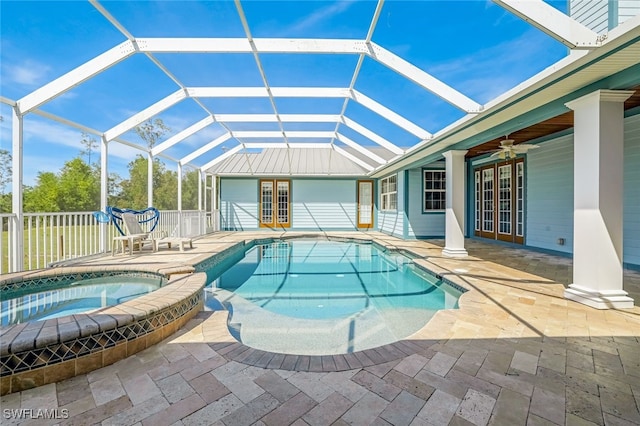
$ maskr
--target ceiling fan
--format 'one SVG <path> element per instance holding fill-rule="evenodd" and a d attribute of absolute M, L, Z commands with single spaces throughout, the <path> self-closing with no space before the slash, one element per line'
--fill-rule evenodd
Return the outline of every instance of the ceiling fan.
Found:
<path fill-rule="evenodd" d="M 509 139 L 507 134 L 504 140 L 500 140 L 500 148 L 496 150 L 486 151 L 494 153 L 489 157 L 491 158 L 496 157 L 500 159 L 511 159 L 515 158 L 519 154 L 523 154 L 528 152 L 528 150 L 538 148 L 538 145 L 526 144 L 521 144 L 515 145 L 513 139 Z"/>

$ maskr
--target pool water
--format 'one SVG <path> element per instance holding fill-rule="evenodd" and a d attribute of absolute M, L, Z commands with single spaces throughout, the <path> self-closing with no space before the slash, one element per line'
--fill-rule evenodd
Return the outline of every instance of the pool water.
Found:
<path fill-rule="evenodd" d="M 66 282 L 62 282 L 58 288 L 26 294 L 22 291 L 1 291 L 1 325 L 5 326 L 30 321 L 41 321 L 79 313 L 85 313 L 99 308 L 119 304 L 151 292 L 161 287 L 162 283 L 160 278 L 142 277 L 121 275 L 86 279 L 77 281 L 71 278 Z"/>
<path fill-rule="evenodd" d="M 205 288 L 205 305 L 212 309 L 219 308 L 220 303 L 232 313 L 229 323 L 230 330 L 238 340 L 255 348 L 283 353 L 323 355 L 352 352 L 382 345 L 406 338 L 424 326 L 438 310 L 456 308 L 460 293 L 413 265 L 411 259 L 398 253 L 387 252 L 373 244 L 316 240 L 290 240 L 257 245 L 248 250 L 241 260 L 224 272 L 212 275 L 218 277 Z"/>

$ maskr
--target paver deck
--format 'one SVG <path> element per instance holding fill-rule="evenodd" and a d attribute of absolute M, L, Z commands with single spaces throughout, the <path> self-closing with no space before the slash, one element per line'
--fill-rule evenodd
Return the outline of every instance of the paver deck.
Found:
<path fill-rule="evenodd" d="M 627 425 L 640 424 L 640 308 L 621 310 L 597 310 L 562 298 L 564 288 L 571 280 L 571 259 L 474 240 L 466 241 L 470 258 L 454 260 L 440 256 L 442 241 L 405 241 L 372 231 L 368 236 L 385 244 L 410 249 L 421 256 L 418 263 L 470 289 L 460 300 L 460 309 L 440 311 L 421 331 L 390 348 L 337 357 L 321 357 L 316 371 L 296 371 L 296 364 L 312 363 L 309 358 L 256 352 L 234 341 L 226 329 L 226 312 L 202 312 L 174 335 L 144 351 L 112 365 L 71 379 L 2 397 L 3 424 L 240 425 L 366 425 L 488 425 Z M 91 260 L 90 264 L 192 262 L 223 244 L 272 233 L 219 233 L 194 241 L 194 249 L 181 252 L 176 249 Z M 640 305 L 640 272 L 626 270 L 625 288 Z M 57 410 L 58 420 L 24 419 L 38 414 L 38 409 Z"/>

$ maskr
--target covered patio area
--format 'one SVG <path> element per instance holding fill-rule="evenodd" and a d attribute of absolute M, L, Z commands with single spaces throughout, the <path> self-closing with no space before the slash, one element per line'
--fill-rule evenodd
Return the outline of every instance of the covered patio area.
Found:
<path fill-rule="evenodd" d="M 415 424 L 637 424 L 640 420 L 639 355 L 640 308 L 599 310 L 563 298 L 565 286 L 571 282 L 571 259 L 469 239 L 466 243 L 470 257 L 463 259 L 441 257 L 442 241 L 407 241 L 377 232 L 355 232 L 347 237 L 371 239 L 387 247 L 405 249 L 417 254 L 416 263 L 467 289 L 459 301 L 460 309 L 441 311 L 421 330 L 409 338 L 392 345 L 351 354 L 331 356 L 294 356 L 258 351 L 236 342 L 227 329 L 227 311 L 201 312 L 169 338 L 119 362 L 61 382 L 7 395 L 2 400 L 3 409 L 54 407 L 70 416 L 60 424 L 94 423 L 123 424 L 267 424 Z M 218 233 L 196 240 L 192 251 L 164 250 L 154 253 L 102 257 L 76 264 L 78 268 L 114 264 L 138 269 L 142 265 L 160 270 L 192 263 L 240 241 L 282 235 L 278 231 Z M 625 270 L 625 287 L 633 294 L 640 294 L 640 273 Z"/>

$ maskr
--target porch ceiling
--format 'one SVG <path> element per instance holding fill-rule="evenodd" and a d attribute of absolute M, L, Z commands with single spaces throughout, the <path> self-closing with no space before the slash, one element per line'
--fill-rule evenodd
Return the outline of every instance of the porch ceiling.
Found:
<path fill-rule="evenodd" d="M 508 134 L 509 139 L 513 139 L 515 144 L 530 142 L 535 142 L 535 140 L 541 138 L 569 129 L 573 127 L 573 111 L 569 111 L 564 113 Z M 485 154 L 500 147 L 500 141 L 506 137 L 502 137 L 496 138 L 471 148 L 467 152 L 466 157 L 470 158 Z M 629 89 L 636 91 L 624 104 L 624 109 L 627 110 L 640 106 L 640 85 Z"/>

